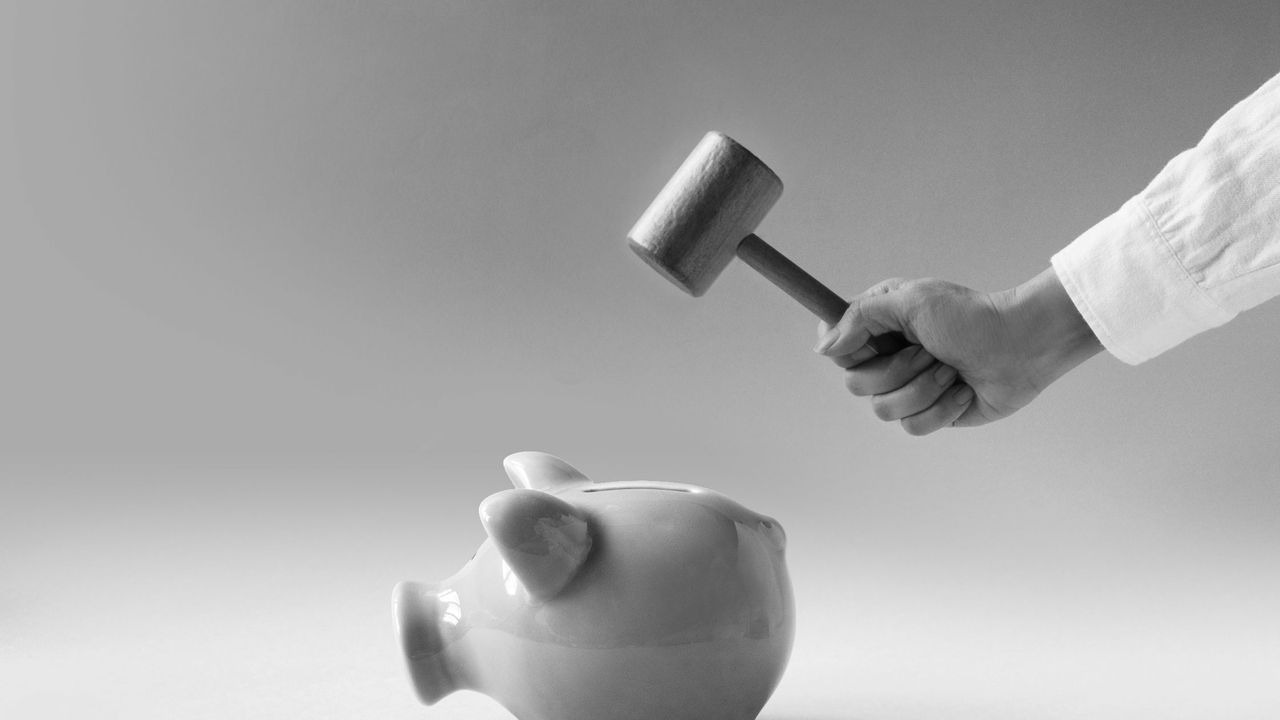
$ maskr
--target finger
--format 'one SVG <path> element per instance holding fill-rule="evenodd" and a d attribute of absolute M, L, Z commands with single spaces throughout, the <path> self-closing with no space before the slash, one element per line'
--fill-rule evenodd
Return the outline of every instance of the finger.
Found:
<path fill-rule="evenodd" d="M 823 354 L 826 349 L 838 339 L 841 333 L 838 327 L 839 321 L 833 325 L 824 320 L 819 320 L 818 327 L 817 342 L 812 350 L 816 353 Z"/>
<path fill-rule="evenodd" d="M 922 411 L 934 403 L 955 380 L 958 374 L 953 367 L 940 363 L 934 363 L 903 386 L 889 392 L 872 396 L 873 409 L 879 418 L 886 421 L 899 420 Z"/>
<path fill-rule="evenodd" d="M 878 355 L 875 349 L 867 345 L 865 345 L 851 353 L 832 357 L 833 362 L 838 366 L 844 369 L 848 369 L 860 364 L 865 361 Z M 822 346 L 824 338 L 827 334 L 832 331 L 834 326 L 821 319 L 818 324 L 818 345 L 814 351 L 819 351 Z"/>
<path fill-rule="evenodd" d="M 872 336 L 903 330 L 902 316 L 905 310 L 903 293 L 897 292 L 904 281 L 894 279 L 880 284 L 852 300 L 849 307 L 834 327 L 827 329 L 813 350 L 818 353 L 830 356 L 847 355 L 861 348 Z"/>
<path fill-rule="evenodd" d="M 962 382 L 957 382 L 950 388 L 935 402 L 927 408 L 918 413 L 901 419 L 900 424 L 907 433 L 916 436 L 927 435 L 941 428 L 953 425 L 974 405 L 975 396 L 971 387 Z"/>
<path fill-rule="evenodd" d="M 832 360 L 837 366 L 847 370 L 856 367 L 869 360 L 881 356 L 868 343 L 854 352 L 844 355 L 833 357 Z"/>
<path fill-rule="evenodd" d="M 882 354 L 872 347 L 873 343 L 868 342 L 850 353 L 831 357 L 835 365 L 847 370 Z M 834 331 L 835 327 L 824 320 L 820 320 L 818 324 L 818 345 L 814 348 L 815 352 L 820 352 L 828 333 L 834 333 L 833 337 L 838 336 L 838 331 Z"/>
<path fill-rule="evenodd" d="M 845 380 L 847 389 L 855 396 L 868 396 L 884 394 L 902 387 L 922 373 L 927 368 L 935 362 L 935 358 L 920 345 L 912 345 L 893 354 L 884 356 L 875 356 L 860 363 L 848 370 Z"/>

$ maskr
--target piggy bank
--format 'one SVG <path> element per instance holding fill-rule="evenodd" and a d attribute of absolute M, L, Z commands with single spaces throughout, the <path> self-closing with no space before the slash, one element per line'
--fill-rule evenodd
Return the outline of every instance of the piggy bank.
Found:
<path fill-rule="evenodd" d="M 480 519 L 488 537 L 461 571 L 440 583 L 401 582 L 393 593 L 396 628 L 418 698 L 430 705 L 458 689 L 474 689 L 495 699 L 521 720 L 749 720 L 756 717 L 782 676 L 794 637 L 794 600 L 784 560 L 785 533 L 779 524 L 710 489 L 671 482 L 593 482 L 558 457 L 526 451 L 508 457 L 503 464 L 515 488 L 493 494 L 480 504 Z"/>

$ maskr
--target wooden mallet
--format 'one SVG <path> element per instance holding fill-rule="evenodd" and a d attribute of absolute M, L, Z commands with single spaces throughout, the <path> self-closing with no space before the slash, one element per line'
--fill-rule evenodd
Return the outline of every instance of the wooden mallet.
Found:
<path fill-rule="evenodd" d="M 726 135 L 712 131 L 701 140 L 628 233 L 629 246 L 652 267 L 678 287 L 696 297 L 701 296 L 736 255 L 828 324 L 836 324 L 850 304 L 753 233 L 758 225 L 782 193 L 782 183 L 778 176 L 752 153 Z M 878 354 L 889 354 L 907 345 L 905 339 L 897 332 L 874 337 L 868 343 Z"/>

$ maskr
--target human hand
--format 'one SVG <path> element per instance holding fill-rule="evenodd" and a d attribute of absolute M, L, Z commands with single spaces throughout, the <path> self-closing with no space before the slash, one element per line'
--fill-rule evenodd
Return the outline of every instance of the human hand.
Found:
<path fill-rule="evenodd" d="M 820 323 L 817 350 L 845 369 L 845 385 L 852 394 L 870 397 L 873 409 L 882 420 L 899 422 L 910 435 L 925 435 L 947 426 L 976 426 L 1002 419 L 1027 405 L 1052 382 L 1103 348 L 1075 307 L 1051 267 L 1025 283 L 1002 292 L 986 293 L 937 279 L 884 281 L 853 300 L 835 327 Z M 901 332 L 911 345 L 890 355 L 880 356 L 866 344 L 870 337 L 894 331 Z"/>

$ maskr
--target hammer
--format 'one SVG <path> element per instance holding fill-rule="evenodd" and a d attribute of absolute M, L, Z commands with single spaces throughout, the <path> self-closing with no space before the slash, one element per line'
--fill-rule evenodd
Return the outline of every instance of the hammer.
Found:
<path fill-rule="evenodd" d="M 695 297 L 702 296 L 735 255 L 830 325 L 836 325 L 850 304 L 753 233 L 757 226 L 782 193 L 782 182 L 774 172 L 747 149 L 723 133 L 713 131 L 706 134 L 659 193 L 628 234 L 628 245 L 647 263 L 675 285 Z M 873 337 L 867 344 L 879 354 L 892 354 L 908 344 L 898 332 Z"/>

